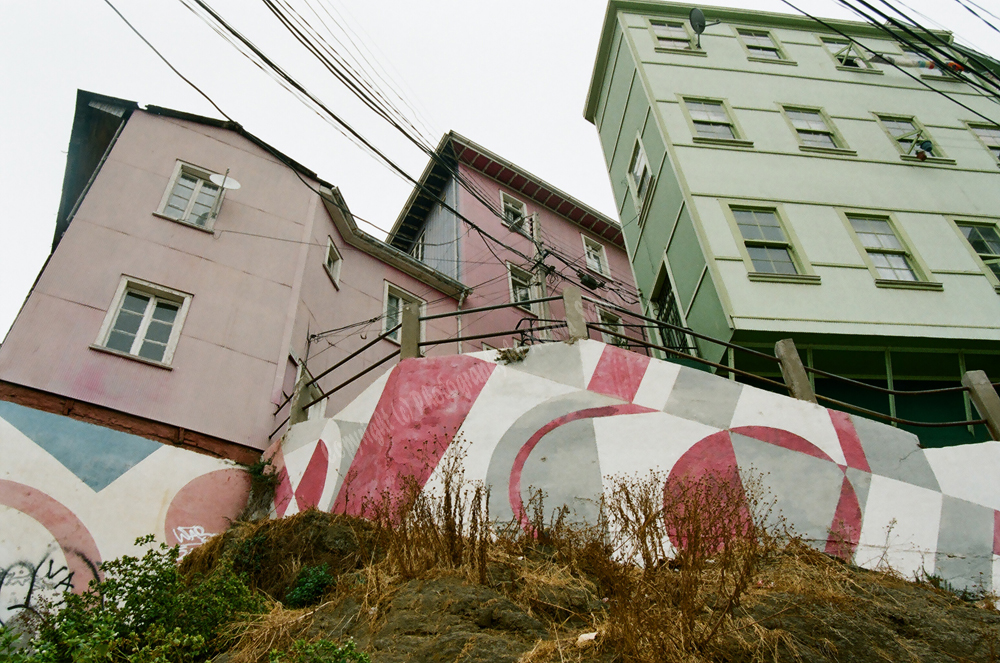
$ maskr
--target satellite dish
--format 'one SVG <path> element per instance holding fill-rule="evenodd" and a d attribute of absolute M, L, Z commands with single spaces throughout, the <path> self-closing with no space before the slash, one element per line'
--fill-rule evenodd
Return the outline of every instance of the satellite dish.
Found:
<path fill-rule="evenodd" d="M 693 8 L 690 12 L 689 19 L 692 29 L 697 35 L 701 35 L 704 31 L 706 27 L 706 19 L 703 12 L 698 8 Z"/>
<path fill-rule="evenodd" d="M 233 178 L 227 175 L 212 174 L 209 178 L 212 183 L 225 189 L 235 190 L 241 188 L 241 184 Z"/>

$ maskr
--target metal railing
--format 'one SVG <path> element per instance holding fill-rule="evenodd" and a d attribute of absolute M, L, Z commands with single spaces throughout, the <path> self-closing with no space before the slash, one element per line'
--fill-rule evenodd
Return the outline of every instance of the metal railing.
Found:
<path fill-rule="evenodd" d="M 289 416 L 273 431 L 272 436 L 299 411 L 307 410 L 397 356 L 404 360 L 421 356 L 421 348 L 516 335 L 525 344 L 590 338 L 592 330 L 617 341 L 628 349 L 641 348 L 647 353 L 652 350 L 723 373 L 789 393 L 792 397 L 816 403 L 822 402 L 892 424 L 930 428 L 986 425 L 993 439 L 1000 440 L 1000 397 L 983 371 L 968 371 L 962 378 L 962 386 L 914 390 L 905 390 L 878 386 L 804 365 L 791 339 L 779 340 L 772 355 L 637 313 L 621 306 L 582 295 L 577 288 L 569 286 L 559 295 L 420 316 L 416 304 L 405 304 L 401 322 L 296 388 L 296 392 L 279 406 L 279 410 L 292 401 Z M 887 414 L 816 393 L 809 375 L 835 380 L 890 397 L 937 395 L 953 393 L 967 394 L 982 418 L 957 421 L 935 422 L 918 421 L 895 416 L 894 408 Z M 466 335 L 460 332 L 449 338 L 425 340 L 421 336 L 421 324 L 427 321 L 514 308 L 521 308 L 558 300 L 564 303 L 564 319 L 543 318 L 539 316 L 522 317 L 514 328 Z M 321 379 L 397 332 L 400 348 L 343 381 L 331 389 L 311 398 L 303 396 Z M 698 355 L 697 347 L 680 349 L 648 340 L 648 329 L 663 331 L 668 330 L 727 349 L 730 365 L 709 360 Z M 735 367 L 736 352 L 777 364 L 782 381 Z M 584 314 L 583 301 L 620 315 L 618 323 L 588 321 Z M 567 329 L 567 339 L 554 339 L 551 331 Z M 625 322 L 620 316 L 627 316 L 640 322 Z M 638 334 L 626 334 L 627 330 L 637 330 Z"/>

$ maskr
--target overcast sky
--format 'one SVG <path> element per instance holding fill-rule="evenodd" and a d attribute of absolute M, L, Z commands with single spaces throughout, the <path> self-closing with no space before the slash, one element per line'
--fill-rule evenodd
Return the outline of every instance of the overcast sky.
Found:
<path fill-rule="evenodd" d="M 582 111 L 606 6 L 605 0 L 444 0 L 400 1 L 309 0 L 311 5 L 326 7 L 391 77 L 434 143 L 449 129 L 457 131 L 617 219 L 595 128 L 583 119 Z M 102 0 L 0 0 L 0 277 L 0 338 L 5 334 L 49 253 L 59 199 L 77 88 L 218 118 L 220 114 L 158 59 Z M 178 0 L 110 0 L 125 17 L 182 72 L 247 129 L 340 187 L 354 213 L 387 231 L 412 188 L 298 102 L 220 38 Z M 212 6 L 415 177 L 425 167 L 425 157 L 347 95 L 341 86 L 294 42 L 261 3 L 244 0 L 209 0 Z M 950 28 L 964 41 L 999 56 L 997 34 L 951 0 L 905 0 L 928 26 Z M 804 10 L 824 16 L 854 17 L 832 0 L 795 0 Z M 779 0 L 702 2 L 790 13 L 791 9 Z M 999 15 L 999 0 L 976 0 Z M 289 0 L 305 10 L 305 0 Z"/>

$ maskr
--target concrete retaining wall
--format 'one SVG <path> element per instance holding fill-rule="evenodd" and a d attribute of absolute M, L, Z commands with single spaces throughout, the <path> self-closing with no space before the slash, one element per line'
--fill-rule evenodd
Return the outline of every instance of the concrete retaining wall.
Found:
<path fill-rule="evenodd" d="M 97 575 L 100 562 L 136 552 L 134 539 L 149 534 L 172 545 L 179 544 L 183 555 L 213 534 L 224 530 L 245 504 L 250 485 L 246 473 L 232 463 L 55 414 L 0 401 L 0 626 L 23 609 L 36 607 L 43 601 L 58 603 L 64 591 L 82 592 Z"/>
<path fill-rule="evenodd" d="M 428 491 L 438 484 L 440 459 L 449 447 L 462 440 L 466 478 L 492 485 L 490 513 L 503 520 L 521 514 L 531 487 L 545 490 L 549 507 L 565 502 L 583 520 L 593 513 L 593 498 L 603 492 L 615 475 L 646 474 L 649 470 L 692 476 L 716 469 L 761 474 L 779 509 L 797 531 L 819 549 L 848 557 L 869 568 L 885 562 L 904 575 L 935 574 L 958 586 L 990 590 L 1000 583 L 1000 442 L 922 450 L 912 433 L 592 341 L 534 346 L 522 362 L 497 365 L 494 352 L 403 361 L 335 417 L 299 423 L 272 453 L 281 478 L 273 510 L 278 518 L 310 506 L 342 512 L 361 513 L 365 500 L 401 490 L 406 477 L 413 477 Z"/>

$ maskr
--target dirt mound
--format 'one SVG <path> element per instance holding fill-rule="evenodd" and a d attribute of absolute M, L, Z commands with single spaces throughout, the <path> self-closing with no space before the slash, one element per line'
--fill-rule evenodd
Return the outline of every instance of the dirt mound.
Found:
<path fill-rule="evenodd" d="M 232 663 L 266 662 L 265 653 L 298 639 L 352 640 L 377 663 L 636 661 L 755 663 L 761 661 L 862 663 L 867 661 L 992 662 L 1000 661 L 1000 616 L 989 597 L 962 598 L 943 589 L 933 577 L 916 583 L 891 573 L 863 570 L 817 551 L 795 538 L 772 538 L 768 533 L 744 528 L 723 543 L 710 537 L 706 554 L 695 558 L 693 547 L 665 556 L 662 537 L 642 539 L 650 559 L 667 560 L 648 564 L 623 561 L 637 558 L 620 540 L 609 542 L 607 531 L 626 531 L 621 520 L 602 532 L 561 527 L 481 529 L 478 539 L 459 536 L 455 525 L 428 515 L 371 521 L 310 511 L 282 520 L 239 524 L 189 555 L 181 568 L 190 575 L 230 563 L 277 603 L 271 613 L 239 626 L 233 641 L 257 643 L 255 650 L 237 645 L 225 658 Z M 294 595 L 312 597 L 302 610 L 279 603 Z M 655 521 L 647 515 L 638 520 L 645 537 Z M 685 517 L 706 519 L 705 513 L 687 509 Z M 597 632 L 593 641 L 576 642 L 582 634 Z"/>

